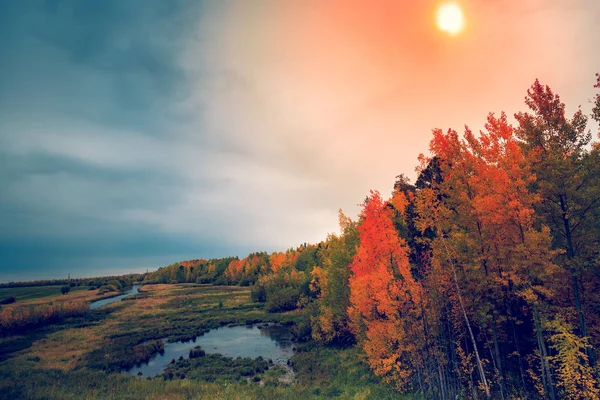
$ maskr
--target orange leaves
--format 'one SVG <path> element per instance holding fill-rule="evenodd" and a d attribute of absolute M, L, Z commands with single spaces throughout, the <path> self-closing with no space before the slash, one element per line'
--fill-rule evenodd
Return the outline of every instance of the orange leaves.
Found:
<path fill-rule="evenodd" d="M 405 211 L 406 208 L 409 202 L 405 194 L 401 191 L 400 190 L 396 190 L 393 195 L 392 200 L 391 198 L 391 203 L 394 207 L 400 214 L 404 215 Z"/>
<path fill-rule="evenodd" d="M 225 274 L 231 282 L 232 281 L 239 281 L 241 278 L 243 274 L 244 270 L 244 261 L 247 259 L 242 259 L 244 260 L 233 260 L 228 266 L 225 272 Z"/>
<path fill-rule="evenodd" d="M 350 278 L 350 303 L 349 314 L 353 328 L 368 357 L 369 363 L 377 375 L 385 376 L 404 389 L 408 383 L 407 377 L 413 373 L 408 353 L 410 348 L 420 341 L 417 337 L 410 337 L 408 326 L 416 320 L 414 304 L 420 301 L 421 289 L 412 277 L 409 266 L 406 243 L 399 238 L 393 224 L 393 210 L 384 202 L 379 193 L 372 191 L 364 206 L 358 228 L 360 240 L 360 245 L 350 267 L 353 274 Z M 396 197 L 399 207 L 404 210 L 404 195 Z"/>
<path fill-rule="evenodd" d="M 268 261 L 265 253 L 254 253 L 240 260 L 234 260 L 230 262 L 226 269 L 224 274 L 228 279 L 230 283 L 238 283 L 247 280 L 254 282 L 258 277 L 260 275 L 267 273 L 267 265 Z"/>
<path fill-rule="evenodd" d="M 269 258 L 271 269 L 273 273 L 277 273 L 284 265 L 288 259 L 288 257 L 286 253 L 281 252 L 279 253 L 272 253 Z"/>

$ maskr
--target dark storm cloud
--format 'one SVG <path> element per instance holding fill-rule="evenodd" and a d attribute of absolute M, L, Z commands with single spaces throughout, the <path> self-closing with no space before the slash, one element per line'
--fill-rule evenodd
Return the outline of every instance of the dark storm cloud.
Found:
<path fill-rule="evenodd" d="M 73 115 L 103 125 L 133 126 L 157 133 L 164 125 L 156 123 L 168 115 L 170 102 L 175 98 L 183 98 L 186 94 L 186 75 L 177 62 L 177 55 L 185 41 L 183 35 L 190 30 L 191 17 L 199 12 L 199 6 L 193 7 L 183 2 L 151 1 L 117 1 L 83 2 L 75 0 L 61 1 L 26 1 L 2 2 L 0 16 L 1 50 L 3 62 L 1 67 L 0 84 L 3 89 L 0 99 L 5 115 L 9 111 L 33 117 L 32 112 Z"/>
<path fill-rule="evenodd" d="M 186 73 L 178 62 L 178 55 L 201 10 L 199 3 L 178 1 L 106 1 L 90 2 L 56 1 L 14 1 L 0 3 L 0 185 L 0 282 L 31 270 L 43 276 L 60 275 L 76 266 L 84 276 L 86 268 L 108 267 L 129 262 L 139 266 L 135 259 L 161 256 L 161 264 L 167 257 L 196 255 L 219 256 L 227 245 L 207 237 L 191 236 L 163 229 L 137 215 L 177 207 L 185 190 L 186 178 L 178 168 L 170 143 L 178 140 L 171 126 L 185 122 L 185 116 L 172 112 L 171 106 L 187 97 Z M 210 190 L 215 183 L 199 177 L 194 183 Z"/>

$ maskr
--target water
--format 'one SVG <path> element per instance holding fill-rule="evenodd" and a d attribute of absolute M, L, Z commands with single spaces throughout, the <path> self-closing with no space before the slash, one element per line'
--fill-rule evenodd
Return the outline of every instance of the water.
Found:
<path fill-rule="evenodd" d="M 123 294 L 118 296 L 108 298 L 95 301 L 90 304 L 90 309 L 95 309 L 117 301 L 119 301 L 125 298 L 139 293 L 138 289 L 142 285 L 134 285 L 131 289 L 127 291 Z"/>
<path fill-rule="evenodd" d="M 208 354 L 220 354 L 224 356 L 233 358 L 242 357 L 256 358 L 260 356 L 266 359 L 271 359 L 275 364 L 286 365 L 293 354 L 293 343 L 290 328 L 286 326 L 273 325 L 264 327 L 246 326 L 224 327 L 212 330 L 202 336 L 197 337 L 194 341 L 170 343 L 165 343 L 163 355 L 158 354 L 149 361 L 149 363 L 134 367 L 127 372 L 132 375 L 138 375 L 139 371 L 144 376 L 154 376 L 162 373 L 166 366 L 174 359 L 178 360 L 180 356 L 187 358 L 191 349 L 199 345 Z"/>

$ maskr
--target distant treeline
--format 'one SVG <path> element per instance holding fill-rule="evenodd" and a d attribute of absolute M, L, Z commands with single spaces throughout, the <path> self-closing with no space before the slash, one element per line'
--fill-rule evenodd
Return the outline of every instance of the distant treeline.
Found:
<path fill-rule="evenodd" d="M 297 308 L 302 298 L 315 297 L 314 293 L 309 288 L 314 267 L 320 264 L 319 253 L 326 244 L 321 243 L 316 245 L 303 244 L 295 249 L 290 249 L 284 252 L 275 252 L 271 254 L 264 252 L 253 253 L 242 259 L 234 257 L 206 260 L 202 259 L 179 262 L 159 269 L 146 275 L 143 283 L 196 283 L 203 284 L 253 286 L 251 295 L 255 301 L 267 303 L 267 308 L 271 311 L 284 311 Z"/>
<path fill-rule="evenodd" d="M 143 274 L 124 274 L 126 275 L 99 277 L 83 278 L 61 279 L 26 281 L 0 283 L 0 289 L 6 288 L 27 287 L 54 286 L 53 285 L 84 286 L 93 286 L 97 288 L 111 281 L 121 282 L 120 286 L 131 286 L 132 282 L 140 280 L 143 278 Z"/>
<path fill-rule="evenodd" d="M 16 301 L 14 296 L 0 298 L 0 337 L 27 332 L 29 330 L 46 326 L 59 322 L 66 318 L 85 315 L 89 309 L 89 304 L 84 301 L 77 301 L 69 300 L 70 287 L 81 286 L 88 286 L 90 291 L 98 289 L 98 294 L 121 291 L 131 286 L 143 277 L 139 274 L 128 274 L 128 275 L 65 280 L 52 280 L 29 282 L 20 282 L 8 284 L 8 288 L 53 286 L 62 284 L 61 293 L 66 296 L 64 300 L 56 301 L 51 301 L 46 304 L 30 304 L 25 301 Z"/>

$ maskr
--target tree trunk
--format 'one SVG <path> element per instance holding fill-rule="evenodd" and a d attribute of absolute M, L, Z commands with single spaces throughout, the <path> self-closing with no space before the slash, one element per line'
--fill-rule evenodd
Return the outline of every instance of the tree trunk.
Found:
<path fill-rule="evenodd" d="M 547 351 L 544 340 L 543 335 L 543 329 L 541 324 L 541 320 L 539 312 L 537 309 L 537 306 L 534 306 L 534 321 L 536 333 L 542 368 L 542 377 L 544 385 L 544 388 L 548 397 L 552 400 L 556 400 L 556 398 L 552 376 L 548 360 Z"/>
<path fill-rule="evenodd" d="M 506 393 L 505 380 L 505 376 L 503 368 L 497 335 L 497 329 L 495 316 L 493 316 L 492 321 L 492 330 L 494 342 L 494 349 L 497 362 L 498 369 L 500 374 L 500 382 L 501 396 L 503 400 L 505 391 Z"/>
<path fill-rule="evenodd" d="M 562 214 L 562 218 L 565 236 L 567 243 L 567 247 L 566 252 L 569 263 L 569 271 L 571 275 L 574 298 L 580 329 L 581 337 L 587 337 L 587 329 L 580 295 L 579 284 L 577 277 L 576 271 L 573 265 L 575 258 L 575 254 L 573 242 L 572 231 L 568 214 L 568 205 L 566 204 L 566 200 L 561 194 L 560 198 Z M 593 348 L 589 347 L 586 350 L 590 364 L 593 368 L 595 364 L 595 356 Z"/>
<path fill-rule="evenodd" d="M 455 269 L 453 265 L 453 274 L 458 297 L 460 306 L 467 326 L 471 341 L 473 346 L 478 368 L 479 375 L 483 385 L 486 396 L 489 400 L 491 397 L 490 391 L 488 385 L 483 367 L 479 354 L 477 347 L 476 341 L 473 333 L 469 319 L 466 312 L 462 298 L 461 292 L 457 277 Z"/>

